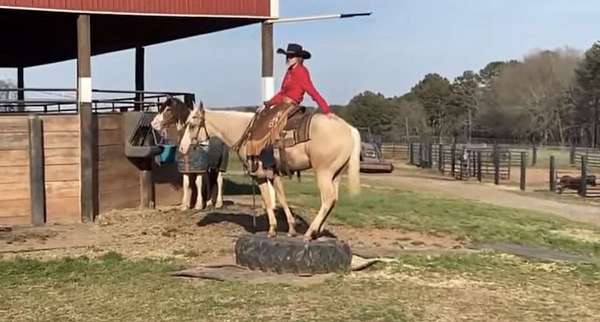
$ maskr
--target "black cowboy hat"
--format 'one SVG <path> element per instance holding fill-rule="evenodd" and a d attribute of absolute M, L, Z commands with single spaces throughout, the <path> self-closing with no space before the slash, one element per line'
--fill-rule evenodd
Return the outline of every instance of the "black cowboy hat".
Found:
<path fill-rule="evenodd" d="M 310 59 L 311 55 L 309 51 L 304 50 L 302 46 L 298 44 L 293 43 L 289 43 L 287 47 L 287 51 L 281 48 L 277 49 L 277 53 L 280 54 L 284 54 L 288 56 L 300 57 L 304 59 Z"/>

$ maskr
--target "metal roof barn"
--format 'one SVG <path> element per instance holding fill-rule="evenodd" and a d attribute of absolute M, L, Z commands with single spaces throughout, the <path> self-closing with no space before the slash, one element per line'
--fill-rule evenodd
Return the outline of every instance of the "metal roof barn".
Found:
<path fill-rule="evenodd" d="M 263 0 L 174 0 L 170 1 L 148 0 L 130 0 L 126 1 L 104 0 L 45 0 L 0 0 L 0 30 L 7 31 L 3 33 L 4 46 L 0 52 L 0 67 L 25 67 L 62 61 L 76 58 L 77 39 L 76 20 L 79 15 L 84 14 L 90 17 L 91 54 L 93 55 L 154 44 L 178 39 L 233 28 L 263 21 L 278 15 L 277 1 Z"/>
<path fill-rule="evenodd" d="M 4 156 L 0 162 L 0 224 L 28 224 L 61 223 L 93 221 L 98 213 L 113 209 L 171 204 L 179 193 L 174 186 L 173 178 L 182 179 L 176 170 L 153 166 L 151 160 L 130 160 L 124 151 L 127 128 L 123 112 L 142 111 L 171 93 L 144 91 L 144 46 L 228 29 L 278 18 L 278 0 L 4 0 L 0 0 L 0 25 L 4 45 L 0 50 L 0 67 L 14 67 L 18 68 L 17 89 L 0 89 L 12 93 L 17 92 L 17 99 L 0 100 L 0 107 L 5 103 L 10 109 L 0 110 L 0 149 Z M 91 56 L 114 51 L 135 48 L 135 91 L 92 89 Z M 25 67 L 58 62 L 77 58 L 77 87 L 69 89 L 24 89 Z M 67 100 L 29 100 L 29 93 L 58 91 L 71 93 Z M 273 59 L 272 43 L 262 56 Z M 98 98 L 99 93 L 113 95 L 110 99 Z M 263 30 L 272 31 L 272 26 L 263 22 Z M 192 94 L 178 93 L 188 102 Z M 267 42 L 272 41 L 272 32 L 267 32 Z"/>

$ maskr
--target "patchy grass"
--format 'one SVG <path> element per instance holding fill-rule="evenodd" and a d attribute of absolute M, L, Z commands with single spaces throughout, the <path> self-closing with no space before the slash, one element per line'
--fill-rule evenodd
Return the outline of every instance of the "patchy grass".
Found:
<path fill-rule="evenodd" d="M 523 316 L 531 320 L 541 319 L 591 321 L 600 314 L 600 309 L 597 304 L 600 299 L 600 278 L 597 265 L 584 268 L 575 265 L 530 263 L 516 258 L 492 254 L 435 257 L 409 256 L 401 258 L 401 263 L 390 266 L 380 266 L 365 272 L 335 277 L 325 283 L 307 288 L 287 286 L 283 284 L 256 284 L 207 281 L 201 282 L 170 277 L 167 272 L 179 268 L 176 262 L 151 260 L 129 261 L 114 253 L 97 259 L 69 258 L 45 262 L 21 259 L 0 261 L 0 313 L 3 319 L 10 321 L 42 320 L 47 321 L 301 321 L 455 321 L 488 320 L 492 317 L 496 320 L 522 320 Z"/>
<path fill-rule="evenodd" d="M 332 223 L 359 227 L 398 228 L 412 231 L 429 232 L 433 231 L 450 233 L 475 241 L 498 241 L 511 242 L 526 245 L 538 245 L 585 255 L 600 256 L 600 243 L 591 239 L 586 240 L 559 233 L 566 229 L 585 229 L 600 237 L 600 229 L 567 220 L 553 215 L 505 207 L 500 207 L 472 201 L 437 197 L 405 190 L 390 188 L 363 188 L 360 195 L 351 197 L 342 189 L 340 200 L 329 220 Z M 295 205 L 310 208 L 314 213 L 320 205 L 320 197 L 313 177 L 304 176 L 301 184 L 294 180 L 286 181 L 286 190 L 290 202 Z M 247 180 L 240 177 L 233 177 L 232 180 Z"/>

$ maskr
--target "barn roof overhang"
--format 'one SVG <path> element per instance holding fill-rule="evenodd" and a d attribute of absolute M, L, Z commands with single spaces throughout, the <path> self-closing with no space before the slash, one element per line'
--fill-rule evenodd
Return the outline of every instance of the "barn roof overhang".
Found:
<path fill-rule="evenodd" d="M 191 6 L 151 11 L 147 8 L 133 13 L 133 8 L 123 11 L 88 10 L 89 8 L 26 8 L 2 5 L 8 0 L 0 0 L 0 27 L 2 38 L 0 45 L 0 67 L 26 67 L 63 61 L 76 58 L 77 50 L 77 36 L 76 19 L 79 14 L 89 14 L 91 22 L 91 50 L 93 55 L 134 48 L 233 28 L 260 22 L 272 18 L 272 5 L 269 0 L 253 0 L 257 5 L 251 6 L 249 11 L 242 7 L 228 9 L 222 6 L 203 11 L 199 10 L 193 11 Z M 238 4 L 249 3 L 245 1 L 229 1 Z M 172 1 L 178 3 L 183 1 Z"/>

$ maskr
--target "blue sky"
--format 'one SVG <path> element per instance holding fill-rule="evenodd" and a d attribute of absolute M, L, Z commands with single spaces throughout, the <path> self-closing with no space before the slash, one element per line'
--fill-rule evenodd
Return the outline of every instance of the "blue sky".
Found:
<path fill-rule="evenodd" d="M 345 104 L 356 94 L 365 90 L 380 92 L 388 96 L 403 94 L 428 72 L 437 72 L 451 79 L 467 70 L 480 70 L 488 61 L 518 59 L 537 49 L 551 49 L 567 46 L 584 50 L 600 38 L 600 3 L 596 0 L 411 0 L 281 0 L 281 17 L 360 11 L 372 11 L 374 15 L 365 18 L 275 25 L 275 47 L 283 47 L 289 42 L 299 42 L 314 55 L 307 63 L 317 88 L 331 104 Z M 148 90 L 190 91 L 196 93 L 209 106 L 232 106 L 258 104 L 260 100 L 260 25 L 252 26 L 155 45 L 146 49 L 146 86 Z M 134 51 L 122 51 L 93 58 L 92 72 L 95 88 L 118 89 L 133 89 Z M 26 69 L 26 87 L 75 87 L 75 63 L 71 61 Z M 284 69 L 282 57 L 277 54 L 275 64 L 276 83 L 278 87 Z M 0 69 L 0 78 L 15 78 L 14 70 Z M 305 104 L 314 105 L 307 96 Z"/>

